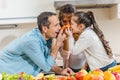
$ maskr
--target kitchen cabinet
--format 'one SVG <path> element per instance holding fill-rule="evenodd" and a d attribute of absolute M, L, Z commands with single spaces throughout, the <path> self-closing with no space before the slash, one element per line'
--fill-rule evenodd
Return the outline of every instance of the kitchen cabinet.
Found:
<path fill-rule="evenodd" d="M 120 19 L 120 3 L 115 5 L 110 9 L 111 15 L 111 19 Z"/>
<path fill-rule="evenodd" d="M 55 11 L 54 9 L 53 0 L 41 0 L 43 1 L 39 0 L 0 0 L 0 24 L 5 24 L 20 23 L 24 23 L 35 22 L 37 21 L 36 18 L 41 12 L 46 11 Z"/>
<path fill-rule="evenodd" d="M 56 0 L 54 1 L 54 5 L 57 11 L 58 10 L 59 10 L 61 6 L 67 4 L 67 3 L 70 4 L 76 5 L 74 6 L 78 9 L 90 9 L 103 8 L 103 9 L 106 8 L 110 9 L 110 15 L 111 19 L 115 19 L 118 18 L 119 20 L 120 16 L 120 0 L 103 0 L 105 1 L 101 0 L 73 0 L 75 1 L 71 0 L 64 0 L 66 1 L 62 0 Z"/>
<path fill-rule="evenodd" d="M 85 9 L 98 8 L 109 8 L 115 5 L 119 2 L 120 2 L 119 0 L 54 0 L 54 5 L 57 10 L 63 5 L 68 4 L 72 4 L 78 9 Z"/>

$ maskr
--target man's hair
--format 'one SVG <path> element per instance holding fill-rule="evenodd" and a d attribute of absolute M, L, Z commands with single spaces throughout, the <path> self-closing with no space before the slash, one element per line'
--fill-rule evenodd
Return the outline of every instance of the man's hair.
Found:
<path fill-rule="evenodd" d="M 42 27 L 45 26 L 49 28 L 50 23 L 48 19 L 50 16 L 56 15 L 56 13 L 50 12 L 42 12 L 39 16 L 38 14 L 37 20 L 38 28 L 41 32 L 42 31 Z"/>

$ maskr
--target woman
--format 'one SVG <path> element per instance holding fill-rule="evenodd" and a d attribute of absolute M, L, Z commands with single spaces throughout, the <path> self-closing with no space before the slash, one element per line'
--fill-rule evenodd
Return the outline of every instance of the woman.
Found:
<path fill-rule="evenodd" d="M 85 54 L 90 70 L 94 70 L 99 68 L 104 71 L 111 67 L 115 66 L 116 65 L 116 61 L 112 53 L 111 49 L 108 44 L 108 43 L 104 38 L 104 36 L 101 30 L 99 29 L 97 24 L 94 18 L 93 13 L 89 11 L 89 12 L 86 13 L 81 11 L 79 12 L 74 13 L 74 14 L 71 19 L 71 31 L 69 30 L 70 29 L 66 30 L 67 36 L 68 34 L 71 40 L 71 51 L 72 55 L 77 55 L 81 53 L 82 55 L 81 51 L 82 52 Z M 79 37 L 77 41 L 75 43 L 73 38 L 72 35 L 74 33 L 80 34 L 79 35 Z M 72 31 L 72 33 L 70 32 Z"/>

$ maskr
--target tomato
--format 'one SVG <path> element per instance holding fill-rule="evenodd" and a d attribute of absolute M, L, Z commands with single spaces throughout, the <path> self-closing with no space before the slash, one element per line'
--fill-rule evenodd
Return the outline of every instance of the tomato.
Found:
<path fill-rule="evenodd" d="M 120 73 L 114 72 L 111 73 L 115 76 L 116 80 L 120 80 Z"/>
<path fill-rule="evenodd" d="M 83 80 L 86 75 L 88 74 L 86 70 L 83 70 L 79 71 L 77 74 L 76 72 L 75 78 L 78 80 Z"/>

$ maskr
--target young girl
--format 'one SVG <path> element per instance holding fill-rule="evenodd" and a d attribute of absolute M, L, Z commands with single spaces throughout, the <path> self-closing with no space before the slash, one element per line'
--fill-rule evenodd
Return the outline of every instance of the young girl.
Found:
<path fill-rule="evenodd" d="M 71 19 L 71 31 L 69 30 L 70 29 L 66 30 L 66 32 L 69 36 L 71 40 L 71 53 L 72 55 L 85 54 L 90 70 L 94 70 L 99 68 L 104 71 L 111 67 L 115 66 L 116 65 L 116 61 L 112 53 L 111 49 L 108 44 L 108 43 L 104 38 L 104 36 L 101 30 L 99 29 L 97 24 L 94 18 L 93 13 L 89 11 L 89 12 L 86 13 L 81 11 L 79 12 L 74 13 L 74 14 Z M 79 37 L 77 41 L 75 42 L 74 43 L 74 38 L 72 36 L 73 33 L 75 33 L 79 34 Z M 72 33 L 70 32 L 72 31 Z"/>
<path fill-rule="evenodd" d="M 69 45 L 69 40 L 67 36 L 66 39 L 64 41 L 63 49 L 61 49 L 61 52 L 60 52 L 63 58 L 64 68 L 69 67 L 75 72 L 78 72 L 82 67 L 83 69 L 83 65 L 84 66 L 86 61 L 85 54 L 81 54 L 75 55 L 70 54 L 69 50 L 70 52 L 69 48 L 71 45 L 70 43 Z M 69 25 L 70 27 L 71 22 L 71 18 L 72 16 L 76 11 L 75 5 L 74 7 L 72 4 L 65 4 L 67 5 L 63 5 L 60 9 L 59 14 L 59 18 L 61 27 L 67 25 Z M 78 37 L 76 36 L 78 35 L 73 35 L 73 36 L 76 41 Z"/>

